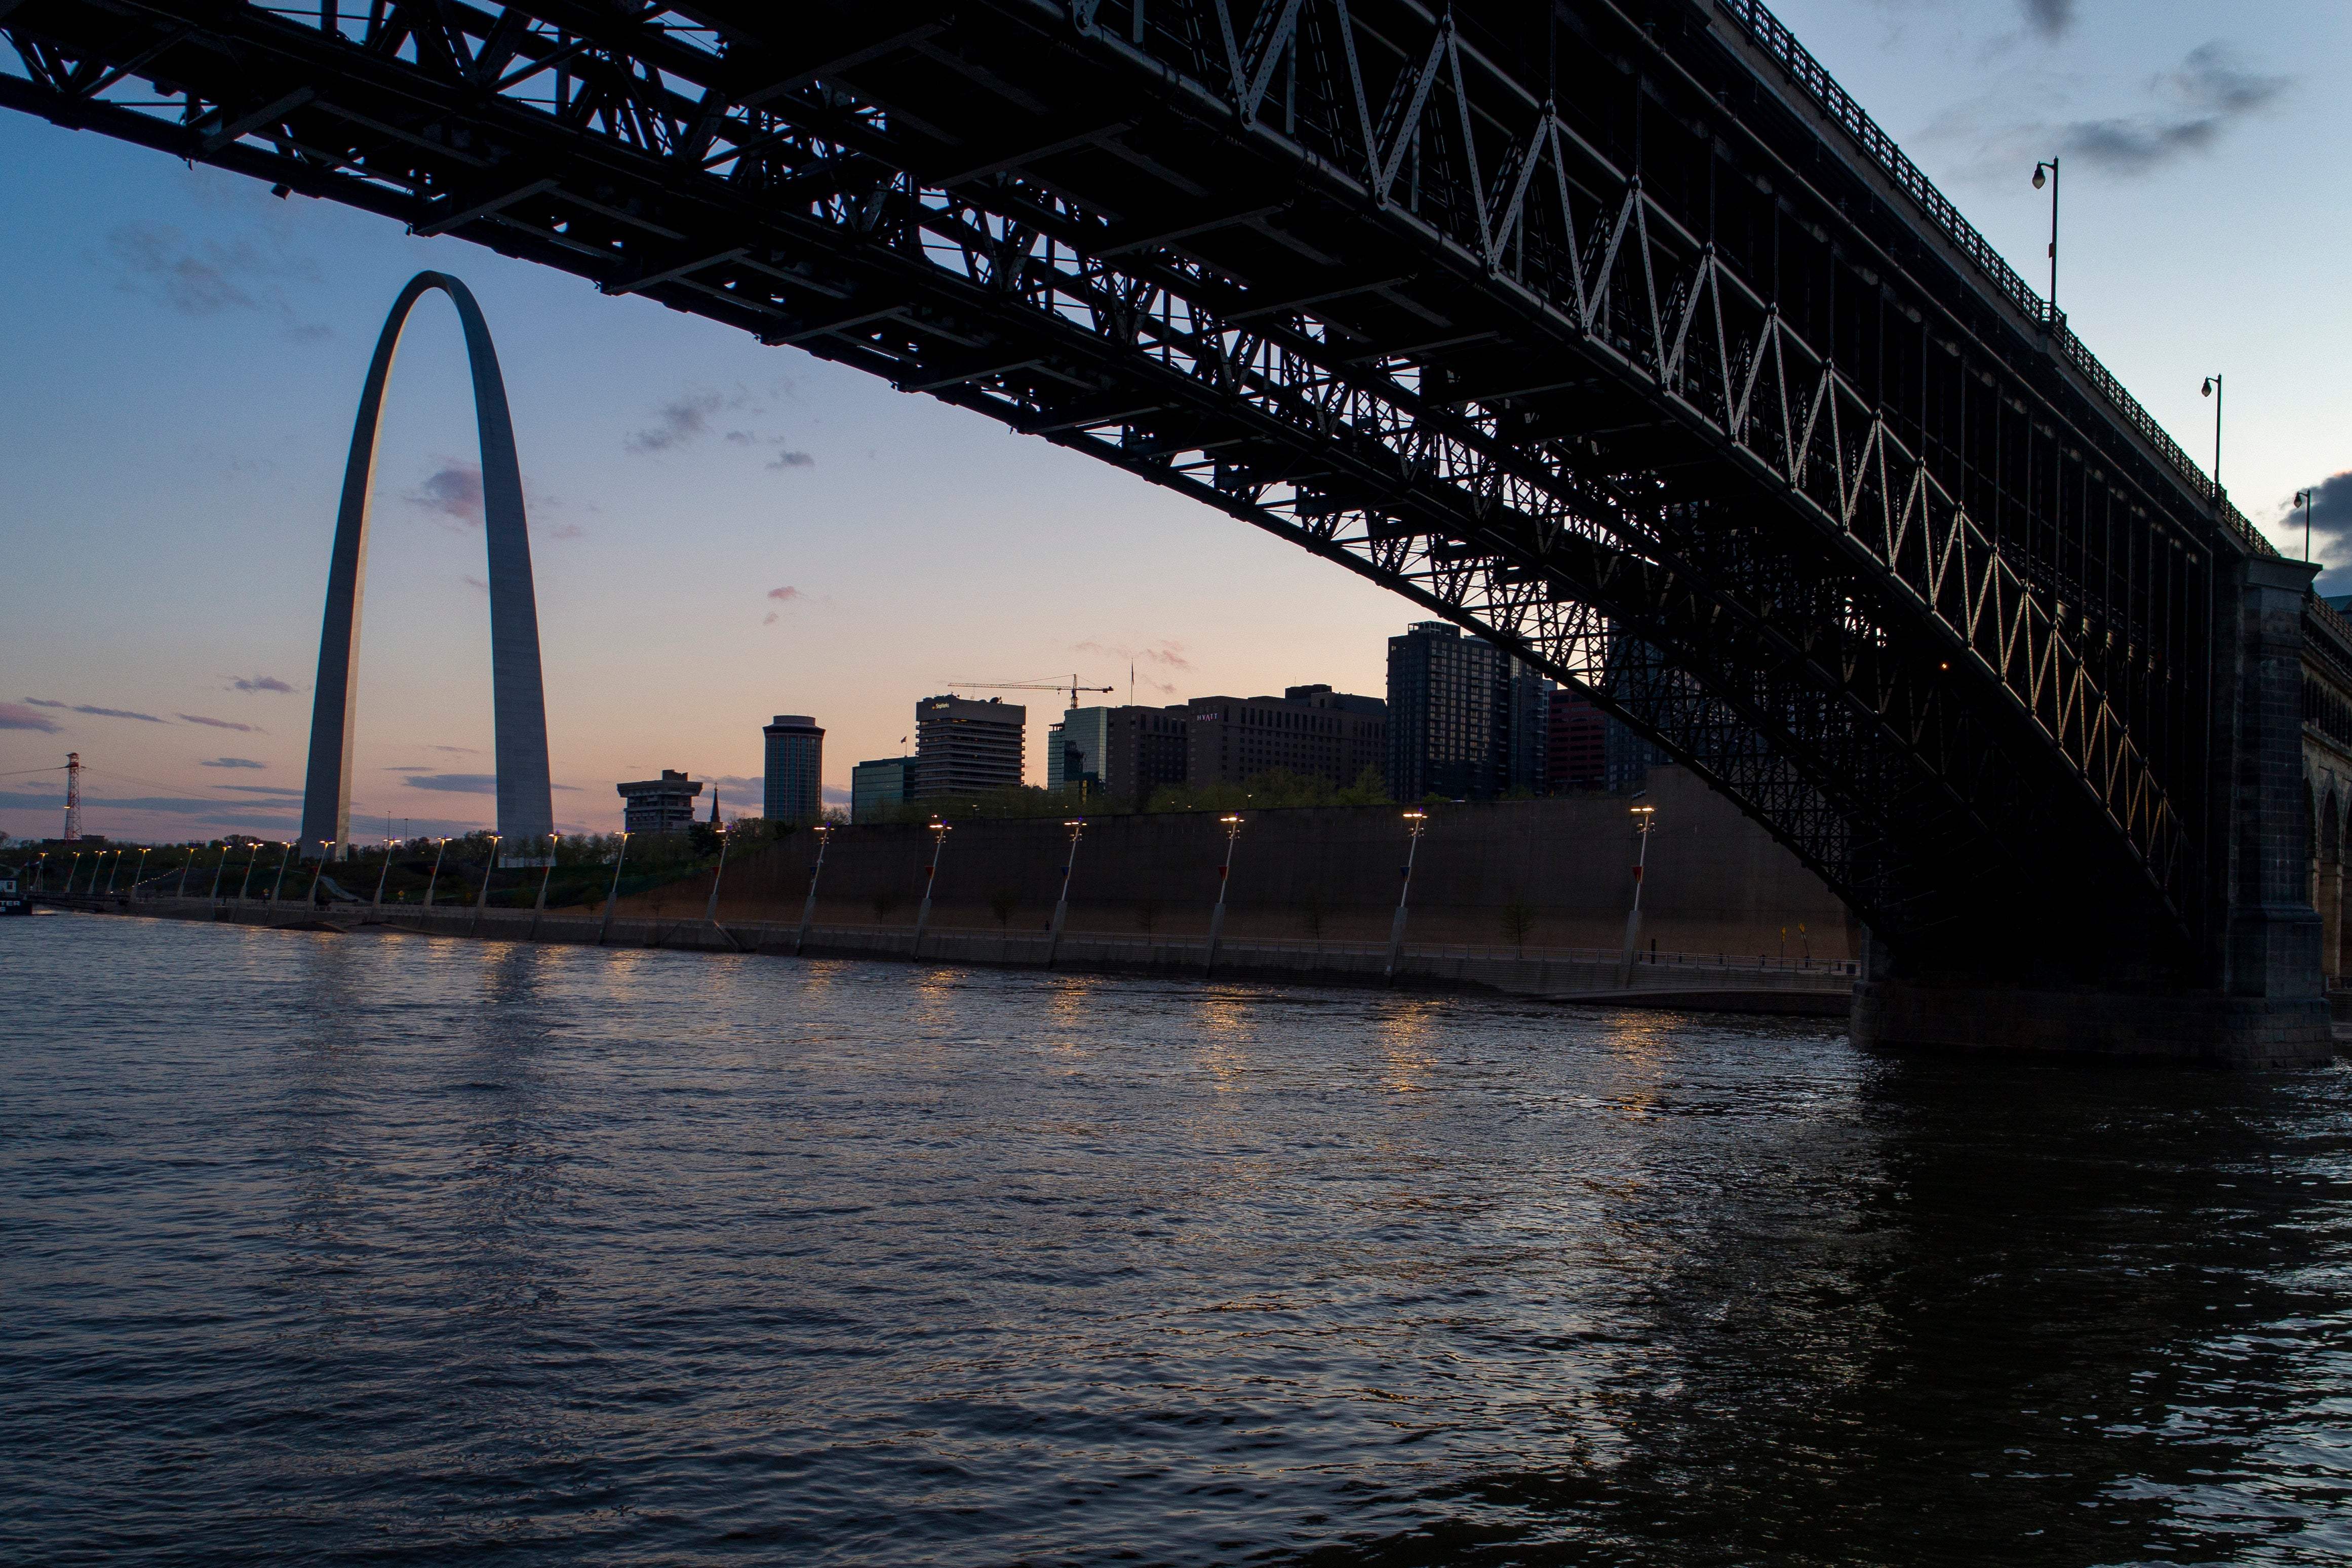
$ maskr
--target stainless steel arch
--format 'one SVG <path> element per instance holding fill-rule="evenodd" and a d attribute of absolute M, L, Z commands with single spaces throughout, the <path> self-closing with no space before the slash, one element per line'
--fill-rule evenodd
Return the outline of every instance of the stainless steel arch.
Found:
<path fill-rule="evenodd" d="M 479 306 L 462 280 L 427 270 L 414 277 L 401 292 L 380 335 L 361 400 L 342 489 L 324 611 L 302 820 L 302 854 L 315 858 L 327 844 L 337 859 L 348 852 L 356 678 L 373 471 L 383 393 L 409 312 L 424 293 L 437 289 L 451 298 L 463 327 L 472 376 L 481 462 L 491 620 L 497 816 L 499 837 L 511 841 L 548 836 L 553 829 L 542 677 L 525 510 L 510 415 L 496 353 Z"/>

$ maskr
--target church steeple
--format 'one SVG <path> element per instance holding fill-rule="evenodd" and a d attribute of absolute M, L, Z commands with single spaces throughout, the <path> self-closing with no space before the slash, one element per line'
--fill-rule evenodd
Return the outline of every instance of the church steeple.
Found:
<path fill-rule="evenodd" d="M 716 828 L 721 822 L 719 794 L 714 784 L 712 796 L 712 807 L 709 824 Z"/>

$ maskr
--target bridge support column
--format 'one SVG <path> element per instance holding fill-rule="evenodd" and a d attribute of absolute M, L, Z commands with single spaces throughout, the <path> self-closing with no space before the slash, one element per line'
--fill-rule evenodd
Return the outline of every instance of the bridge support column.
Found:
<path fill-rule="evenodd" d="M 2314 566 L 2266 558 L 2243 563 L 2236 625 L 2222 617 L 2217 632 L 2234 640 L 2215 651 L 2218 816 L 2215 828 L 2218 935 L 2203 979 L 2141 973 L 2079 984 L 2052 984 L 2047 973 L 2027 979 L 2024 965 L 2049 955 L 2020 954 L 2018 973 L 1934 973 L 1900 963 L 1880 944 L 1866 942 L 1864 976 L 1855 990 L 1851 1033 L 1856 1043 L 1872 1047 L 2043 1050 L 2105 1056 L 2158 1058 L 2249 1067 L 2321 1063 L 2336 1054 L 2322 975 L 2323 920 L 2313 905 L 2311 820 L 2303 765 L 2302 616 Z M 2085 910 L 2086 925 L 2104 911 Z"/>

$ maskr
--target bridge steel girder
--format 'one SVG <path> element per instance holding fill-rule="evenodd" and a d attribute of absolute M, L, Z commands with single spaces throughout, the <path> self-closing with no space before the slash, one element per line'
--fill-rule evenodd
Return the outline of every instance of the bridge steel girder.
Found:
<path fill-rule="evenodd" d="M 656 5 L 630 14 L 572 0 L 483 9 L 449 0 L 298 16 L 223 0 L 26 0 L 0 16 L 23 74 L 0 74 L 0 103 L 484 244 L 885 376 L 1190 494 L 1385 584 L 1582 689 L 1730 796 L 1837 889 L 1906 963 L 1967 971 L 2037 944 L 2103 973 L 2137 963 L 2193 984 L 2221 974 L 2230 893 L 2233 584 L 2268 544 L 1754 0 L 1466 0 L 1442 12 L 1404 0 L 1013 0 Z"/>

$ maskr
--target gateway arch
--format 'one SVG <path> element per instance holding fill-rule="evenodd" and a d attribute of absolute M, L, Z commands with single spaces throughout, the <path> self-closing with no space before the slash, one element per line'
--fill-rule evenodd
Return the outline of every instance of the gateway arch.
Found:
<path fill-rule="evenodd" d="M 401 292 L 379 337 L 361 399 L 341 498 L 322 626 L 303 811 L 301 854 L 341 858 L 348 853 L 356 679 L 373 472 L 383 393 L 405 322 L 417 300 L 435 289 L 447 294 L 459 314 L 470 364 L 480 451 L 491 624 L 498 833 L 509 842 L 548 837 L 553 829 L 541 657 L 524 502 L 510 415 L 495 349 L 478 302 L 459 279 L 427 270 L 414 277 Z"/>

